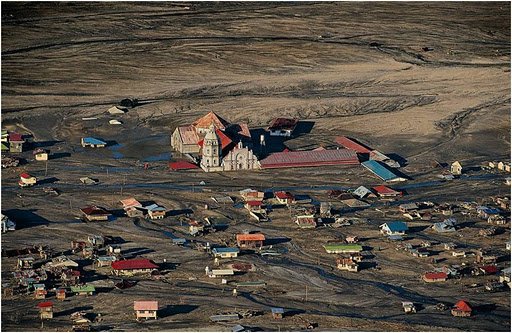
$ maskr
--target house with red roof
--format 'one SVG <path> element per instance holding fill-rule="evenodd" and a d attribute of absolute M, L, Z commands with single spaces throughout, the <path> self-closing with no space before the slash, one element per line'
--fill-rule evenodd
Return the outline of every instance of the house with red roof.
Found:
<path fill-rule="evenodd" d="M 276 136 L 291 137 L 293 132 L 298 124 L 298 119 L 280 118 L 274 118 L 271 122 L 267 129 L 270 136 Z"/>
<path fill-rule="evenodd" d="M 79 209 L 83 213 L 83 218 L 87 221 L 108 221 L 111 215 L 108 211 L 100 207 L 93 205 Z"/>
<path fill-rule="evenodd" d="M 471 306 L 468 302 L 463 300 L 460 300 L 452 307 L 451 312 L 452 315 L 458 317 L 467 317 L 471 316 L 472 310 Z"/>
<path fill-rule="evenodd" d="M 445 281 L 449 278 L 448 277 L 447 273 L 443 272 L 426 272 L 422 277 L 425 282 L 430 282 L 428 283 L 435 282 Z"/>
<path fill-rule="evenodd" d="M 38 304 L 37 303 L 37 308 L 39 308 L 40 312 L 40 319 L 52 319 L 53 317 L 53 302 L 49 301 L 45 302 L 42 302 Z"/>
<path fill-rule="evenodd" d="M 20 187 L 29 187 L 34 185 L 37 184 L 37 178 L 25 172 L 21 174 L 20 175 L 20 179 L 18 183 Z"/>
<path fill-rule="evenodd" d="M 386 198 L 393 197 L 402 196 L 402 192 L 393 190 L 393 189 L 384 185 L 381 185 L 373 187 L 373 189 L 377 194 L 378 196 L 382 198 Z"/>
<path fill-rule="evenodd" d="M 23 152 L 25 141 L 23 138 L 23 135 L 15 132 L 11 132 L 8 137 L 9 141 L 9 149 L 11 153 L 19 153 Z"/>
<path fill-rule="evenodd" d="M 289 192 L 282 191 L 278 191 L 274 193 L 274 195 L 276 199 L 279 203 L 284 205 L 288 205 L 293 203 L 295 199 L 293 195 Z"/>
<path fill-rule="evenodd" d="M 154 262 L 148 259 L 142 258 L 134 258 L 136 259 L 131 259 L 115 261 L 111 264 L 113 274 L 118 276 L 123 275 L 127 276 L 128 275 L 146 274 L 150 273 L 154 270 L 160 268 Z"/>
<path fill-rule="evenodd" d="M 237 244 L 239 248 L 250 248 L 254 249 L 257 248 L 261 248 L 263 245 L 265 240 L 265 236 L 263 234 L 259 233 L 254 233 L 256 234 L 237 234 L 236 236 Z"/>
<path fill-rule="evenodd" d="M 263 205 L 262 201 L 256 200 L 250 200 L 246 202 L 244 206 L 247 210 L 252 211 L 258 211 L 262 210 L 262 205 Z"/>

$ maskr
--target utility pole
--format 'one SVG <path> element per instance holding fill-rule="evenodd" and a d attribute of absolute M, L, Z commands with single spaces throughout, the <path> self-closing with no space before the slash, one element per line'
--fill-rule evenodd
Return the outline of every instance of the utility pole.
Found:
<path fill-rule="evenodd" d="M 45 167 L 45 178 L 47 176 L 48 166 L 48 160 L 46 160 Z"/>

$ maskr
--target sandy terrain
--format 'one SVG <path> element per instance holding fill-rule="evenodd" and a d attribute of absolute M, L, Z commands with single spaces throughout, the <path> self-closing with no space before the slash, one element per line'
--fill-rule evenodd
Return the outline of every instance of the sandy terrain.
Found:
<path fill-rule="evenodd" d="M 295 193 L 310 194 L 316 201 L 327 201 L 326 188 L 373 186 L 381 183 L 361 167 L 332 167 L 216 174 L 210 175 L 197 171 L 178 173 L 168 172 L 169 136 L 177 125 L 191 122 L 210 110 L 233 122 L 246 120 L 251 128 L 263 127 L 275 116 L 297 117 L 315 123 L 310 132 L 286 142 L 291 149 L 311 149 L 319 145 L 333 146 L 335 135 L 350 135 L 383 152 L 400 154 L 409 163 L 401 170 L 414 179 L 401 185 L 408 192 L 402 201 L 429 200 L 440 202 L 482 201 L 492 195 L 510 194 L 502 173 L 484 177 L 481 170 L 455 181 L 430 183 L 440 171 L 430 167 L 431 160 L 449 162 L 458 159 L 466 166 L 477 166 L 485 160 L 510 160 L 510 3 L 269 3 L 226 4 L 216 3 L 58 3 L 2 3 L 2 128 L 33 134 L 34 142 L 43 142 L 55 157 L 47 163 L 34 161 L 31 152 L 20 154 L 30 162 L 17 168 L 2 169 L 2 211 L 19 220 L 20 230 L 2 235 L 2 247 L 9 249 L 44 243 L 59 251 L 67 251 L 70 241 L 94 234 L 112 235 L 124 238 L 123 250 L 156 260 L 180 264 L 170 272 L 167 282 L 143 280 L 136 287 L 122 291 L 113 288 L 113 282 L 84 260 L 86 280 L 101 288 L 98 295 L 86 298 L 73 297 L 57 304 L 55 320 L 45 322 L 44 330 L 70 330 L 69 313 L 79 309 L 102 314 L 102 321 L 93 325 L 97 330 L 230 330 L 234 323 L 212 324 L 207 316 L 236 309 L 264 310 L 265 315 L 239 320 L 241 325 L 269 330 L 302 330 L 304 319 L 318 323 L 318 330 L 410 331 L 441 330 L 510 331 L 510 290 L 490 294 L 466 285 L 485 282 L 491 277 L 467 278 L 433 285 L 422 282 L 418 276 L 433 267 L 428 258 L 416 258 L 398 251 L 379 234 L 378 225 L 401 217 L 391 207 L 385 217 L 374 208 L 386 209 L 384 202 L 375 201 L 372 208 L 344 215 L 366 217 L 369 221 L 338 229 L 297 230 L 285 208 L 272 211 L 270 223 L 258 224 L 243 210 L 228 205 L 205 211 L 204 203 L 213 204 L 212 194 L 225 193 L 237 198 L 237 190 L 249 187 L 264 189 L 289 188 Z M 290 239 L 277 245 L 287 253 L 275 258 L 245 253 L 235 261 L 253 263 L 257 271 L 234 277 L 232 281 L 266 281 L 265 288 L 240 288 L 236 298 L 231 295 L 232 288 L 204 275 L 204 267 L 214 261 L 205 253 L 172 244 L 162 230 L 191 238 L 174 215 L 160 222 L 138 221 L 122 216 L 109 223 L 85 224 L 78 221 L 79 208 L 92 203 L 120 211 L 119 200 L 131 196 L 143 201 L 153 200 L 173 211 L 190 208 L 198 219 L 211 214 L 231 217 L 229 229 L 196 239 L 221 244 L 233 244 L 233 235 L 243 230 L 260 231 L 272 239 Z M 414 222 L 413 243 L 423 240 L 453 241 L 473 250 L 483 245 L 503 250 L 510 237 L 510 222 L 502 234 L 483 240 L 477 232 L 488 223 L 456 214 L 465 225 L 456 235 L 439 236 L 426 228 L 430 223 Z M 320 245 L 350 234 L 359 234 L 380 270 L 366 269 L 356 274 L 335 270 L 335 255 L 326 254 Z M 13 299 L 2 298 L 2 330 L 16 331 L 41 329 L 34 298 L 19 295 Z M 132 313 L 133 299 L 158 299 L 161 311 L 159 321 L 136 323 Z M 451 304 L 466 298 L 478 308 L 472 318 L 456 318 L 432 308 L 440 300 Z M 116 118 L 105 110 L 128 96 L 144 103 Z M 87 134 L 113 142 L 110 147 L 100 150 L 82 149 L 79 139 Z M 30 172 L 48 183 L 21 190 L 15 185 L 22 170 Z M 271 318 L 269 306 L 281 306 L 299 313 L 277 322 Z M 416 315 L 404 315 L 400 302 L 406 300 L 424 305 Z M 2 282 L 12 273 L 16 258 L 2 258 Z M 97 186 L 82 186 L 78 179 L 86 175 L 101 180 Z M 447 263 L 462 264 L 439 247 L 436 257 L 445 258 Z M 42 192 L 43 185 L 60 189 L 57 198 Z M 123 121 L 122 127 L 107 124 L 113 118 Z M 141 161 L 150 162 L 150 170 L 142 170 Z M 500 268 L 510 267 L 510 261 L 499 262 Z M 334 199 L 333 206 L 341 210 L 343 205 Z M 82 117 L 94 117 L 98 120 L 82 121 Z"/>

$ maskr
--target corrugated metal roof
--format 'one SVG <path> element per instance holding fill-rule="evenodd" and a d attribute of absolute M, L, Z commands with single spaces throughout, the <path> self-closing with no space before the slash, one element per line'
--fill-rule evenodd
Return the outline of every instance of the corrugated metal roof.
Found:
<path fill-rule="evenodd" d="M 100 145 L 106 145 L 106 142 L 103 141 L 92 137 L 86 137 L 82 139 L 85 144 Z"/>
<path fill-rule="evenodd" d="M 380 178 L 385 181 L 404 181 L 405 179 L 397 175 L 388 169 L 382 164 L 378 161 L 373 160 L 369 160 L 361 163 L 362 165 Z"/>
<path fill-rule="evenodd" d="M 184 126 L 178 127 L 178 130 L 180 134 L 183 144 L 188 144 L 186 145 L 193 144 L 197 144 L 199 140 L 200 140 L 195 128 L 193 126 L 189 125 L 190 126 Z"/>
<path fill-rule="evenodd" d="M 151 311 L 157 311 L 158 309 L 158 301 L 134 301 L 134 310 L 137 311 L 146 311 L 144 310 Z"/>
<path fill-rule="evenodd" d="M 259 162 L 262 168 L 299 167 L 329 165 L 352 165 L 359 164 L 359 161 L 355 152 L 351 150 L 343 149 L 339 149 L 337 150 L 303 151 L 299 151 L 279 152 L 271 154 Z"/>
<path fill-rule="evenodd" d="M 239 249 L 235 247 L 226 247 L 222 248 L 215 248 L 211 251 L 214 253 L 231 253 L 236 252 L 234 253 L 239 253 Z"/>
<path fill-rule="evenodd" d="M 298 121 L 297 119 L 281 118 L 274 118 L 268 128 L 268 130 L 288 130 L 293 131 L 297 125 Z"/>
<path fill-rule="evenodd" d="M 355 151 L 359 153 L 370 153 L 371 149 L 345 136 L 340 136 L 335 138 L 335 142 L 348 149 L 354 150 Z"/>
<path fill-rule="evenodd" d="M 141 206 L 143 205 L 134 198 L 133 197 L 119 201 L 122 203 L 124 208 L 133 207 L 143 207 Z"/>
<path fill-rule="evenodd" d="M 229 125 L 229 122 L 228 122 L 213 112 L 209 112 L 209 113 L 195 121 L 191 124 L 197 128 L 209 128 L 212 123 L 217 129 L 225 129 L 225 127 Z"/>
<path fill-rule="evenodd" d="M 233 141 L 222 131 L 218 129 L 215 130 L 217 131 L 215 131 L 220 141 L 221 147 L 222 151 L 223 150 L 231 144 L 232 144 Z M 198 142 L 197 142 L 200 147 L 202 147 L 204 142 L 204 139 L 202 139 Z"/>
<path fill-rule="evenodd" d="M 237 234 L 236 239 L 237 237 L 237 241 L 263 241 L 265 240 L 265 236 L 263 234 L 259 234 Z"/>
<path fill-rule="evenodd" d="M 116 270 L 137 269 L 154 269 L 159 267 L 151 261 L 152 260 L 141 258 L 137 258 L 139 259 L 130 259 L 126 260 L 116 261 L 111 264 L 112 268 Z"/>
<path fill-rule="evenodd" d="M 169 164 L 169 168 L 175 171 L 180 170 L 185 170 L 196 169 L 200 168 L 196 165 L 192 163 L 185 161 L 178 161 L 174 162 L 170 162 Z"/>

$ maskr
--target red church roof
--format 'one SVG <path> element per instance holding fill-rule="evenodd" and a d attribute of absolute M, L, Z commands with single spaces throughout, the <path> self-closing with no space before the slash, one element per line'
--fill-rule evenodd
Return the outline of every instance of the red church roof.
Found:
<path fill-rule="evenodd" d="M 117 261 L 112 262 L 111 267 L 116 270 L 121 270 L 142 269 L 154 269 L 159 267 L 151 261 L 151 260 L 143 258 L 138 258 L 140 259 L 132 259 Z"/>
<path fill-rule="evenodd" d="M 212 123 L 217 129 L 220 129 L 224 130 L 229 124 L 229 122 L 228 122 L 213 112 L 209 112 L 209 113 L 192 123 L 193 126 L 197 128 L 209 128 Z"/>
<path fill-rule="evenodd" d="M 232 143 L 232 140 L 222 131 L 218 129 L 216 129 L 216 133 L 220 140 L 221 146 L 222 151 Z M 199 146 L 202 147 L 204 142 L 204 139 L 201 139 L 198 143 Z"/>

